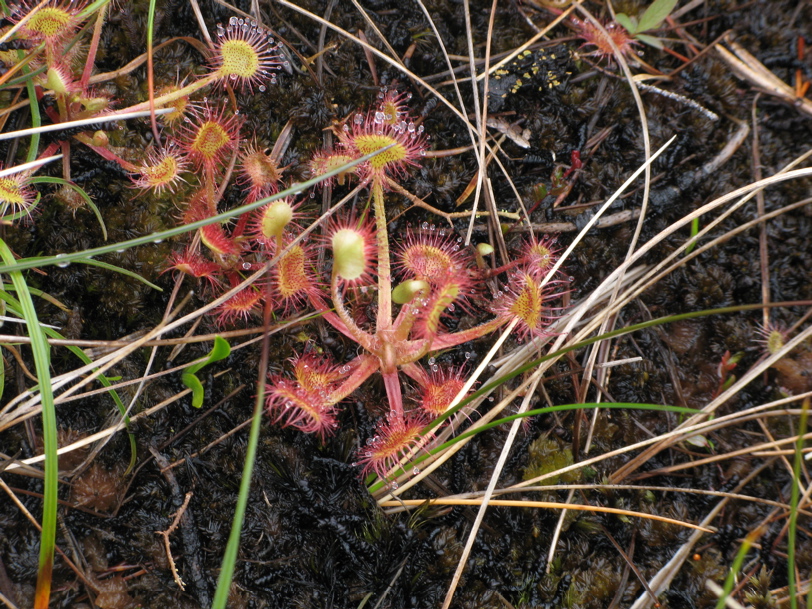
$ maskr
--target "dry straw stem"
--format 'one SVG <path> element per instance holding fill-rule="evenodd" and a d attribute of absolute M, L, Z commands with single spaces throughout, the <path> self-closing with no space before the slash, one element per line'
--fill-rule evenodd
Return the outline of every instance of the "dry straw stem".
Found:
<path fill-rule="evenodd" d="M 782 502 L 738 493 L 703 489 L 647 485 L 576 484 L 553 484 L 549 485 L 530 486 L 519 489 L 507 488 L 495 489 L 493 493 L 494 498 L 515 493 L 570 491 L 584 490 L 595 491 L 647 491 L 667 493 L 681 493 L 726 498 L 768 505 L 783 510 L 788 510 L 790 506 Z M 387 505 L 386 514 L 393 514 L 408 511 L 436 498 L 424 498 L 420 504 L 402 503 L 399 499 Z M 457 499 L 476 499 L 484 495 L 486 491 L 477 491 L 452 495 L 441 498 L 444 500 Z M 802 510 L 803 515 L 812 516 L 812 512 Z"/>
<path fill-rule="evenodd" d="M 596 213 L 564 252 L 541 283 L 542 287 L 547 284 L 568 258 L 574 249 L 607 209 L 664 150 L 673 141 L 673 137 L 627 179 Z M 612 277 L 612 281 L 605 281 L 594 292 L 586 304 L 574 308 L 557 321 L 551 331 L 560 333 L 559 337 L 552 349 L 554 351 L 563 345 L 571 329 L 576 326 L 583 315 L 596 304 L 596 299 L 606 297 L 608 288 L 615 289 L 615 282 L 625 282 L 626 278 L 623 274 Z M 389 490 L 388 494 L 378 500 L 382 501 L 401 493 L 421 480 L 463 447 L 468 440 L 464 440 L 447 449 L 443 454 L 427 460 L 428 466 L 417 475 L 407 480 L 405 474 L 396 480 L 398 488 Z M 540 347 L 538 341 L 531 341 L 522 350 L 524 356 L 515 360 L 505 366 L 488 382 L 491 382 L 516 369 L 530 359 Z M 489 422 L 511 402 L 504 400 L 471 428 L 474 429 Z M 493 356 L 489 354 L 471 377 L 471 383 L 476 380 Z M 554 364 L 554 359 L 541 365 L 531 378 L 541 374 Z M 510 400 L 524 390 L 531 381 L 527 381 L 511 394 Z M 472 410 L 486 397 L 484 395 L 470 405 Z M 452 407 L 461 400 L 462 393 L 452 403 Z M 560 329 L 565 320 L 569 320 L 565 327 Z M 506 338 L 503 333 L 499 345 Z M 437 442 L 444 441 L 441 434 Z M 447 432 L 456 427 L 452 425 Z"/>
<path fill-rule="evenodd" d="M 657 597 L 669 589 L 671 583 L 693 551 L 694 546 L 701 538 L 703 533 L 699 531 L 693 531 L 687 541 L 677 550 L 673 556 L 647 584 Z M 729 498 L 723 498 L 706 516 L 700 523 L 701 526 L 710 526 L 728 502 Z M 769 460 L 756 468 L 740 481 L 734 490 L 737 491 L 743 488 L 753 479 L 765 469 L 771 465 L 773 460 Z M 647 593 L 643 593 L 636 600 L 630 609 L 648 609 L 652 604 L 652 597 Z"/>
<path fill-rule="evenodd" d="M 735 41 L 728 35 L 724 41 L 733 49 L 733 53 L 719 45 L 715 48 L 721 57 L 741 79 L 745 80 L 767 93 L 775 96 L 791 104 L 807 115 L 812 116 L 812 101 L 804 97 L 798 97 L 794 89 L 780 79 L 757 59 Z"/>
<path fill-rule="evenodd" d="M 511 507 L 572 510 L 604 513 L 643 518 L 675 525 L 696 530 L 702 533 L 715 533 L 714 529 L 681 521 L 674 519 L 657 515 L 609 507 L 544 501 L 522 500 L 490 499 L 489 505 L 500 507 Z M 475 499 L 447 498 L 396 500 L 391 500 L 383 503 L 382 507 L 406 506 L 419 507 L 441 506 L 445 505 L 454 506 L 484 506 L 483 498 Z"/>

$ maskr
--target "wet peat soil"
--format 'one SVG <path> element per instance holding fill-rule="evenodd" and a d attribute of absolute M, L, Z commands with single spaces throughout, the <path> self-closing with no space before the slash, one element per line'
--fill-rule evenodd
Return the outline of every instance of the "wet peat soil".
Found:
<path fill-rule="evenodd" d="M 57 556 L 52 607 L 206 607 L 210 604 L 233 514 L 246 446 L 247 427 L 233 431 L 250 418 L 261 351 L 257 345 L 241 349 L 203 378 L 208 392 L 202 411 L 181 400 L 133 425 L 139 458 L 134 473 L 125 475 L 130 443 L 120 433 L 95 456 L 73 453 L 59 462 L 65 473 L 57 543 L 90 580 L 92 592 Z M 263 428 L 230 607 L 359 608 L 440 607 L 476 511 L 462 508 L 385 516 L 368 494 L 353 463 L 381 411 L 383 385 L 374 379 L 351 397 L 341 416 L 340 432 L 326 440 L 266 424 Z M 582 46 L 570 27 L 558 26 L 547 42 L 492 83 L 491 110 L 527 131 L 528 149 L 507 140 L 502 159 L 526 206 L 538 201 L 539 184 L 549 185 L 557 162 L 567 166 L 575 149 L 585 161 L 569 195 L 553 210 L 554 195 L 539 201 L 531 220 L 584 225 L 596 203 L 610 195 L 644 159 L 637 109 L 616 64 L 573 55 Z M 647 579 L 659 570 L 690 533 L 676 526 L 587 512 L 568 515 L 549 574 L 545 561 L 560 512 L 540 509 L 490 508 L 455 598 L 454 607 L 627 607 L 643 589 L 611 541 L 607 531 Z M 676 143 L 652 166 L 656 180 L 641 239 L 646 241 L 694 208 L 754 180 L 752 134 L 728 161 L 706 179 L 687 180 L 723 149 L 742 121 L 751 122 L 755 93 L 710 51 L 660 85 L 719 115 L 718 121 L 677 99 L 643 92 L 654 147 L 676 134 Z M 289 118 L 296 129 L 283 161 L 288 181 L 306 178 L 306 161 L 323 143 L 325 127 L 374 101 L 381 83 L 414 93 L 410 106 L 421 116 L 434 149 L 460 148 L 470 143 L 459 122 L 436 100 L 388 65 L 376 60 L 376 76 L 360 48 L 327 30 L 323 64 L 280 76 L 278 86 L 240 100 L 247 133 L 255 133 L 261 145 L 270 147 Z M 606 390 L 614 401 L 704 406 L 718 387 L 717 367 L 726 351 L 743 354 L 738 370 L 745 370 L 761 357 L 757 334 L 761 311 L 712 316 L 637 333 L 616 343 L 612 360 L 642 356 L 642 361 L 614 368 Z M 39 315 L 73 338 L 110 340 L 156 326 L 174 282 L 165 261 L 181 240 L 108 256 L 107 261 L 138 272 L 162 286 L 162 294 L 111 272 L 80 264 L 28 276 L 29 283 L 61 300 L 70 312 L 44 304 Z M 764 534 L 747 562 L 748 573 L 762 574 L 750 603 L 769 608 L 763 594 L 786 585 L 786 514 L 767 505 L 733 500 L 714 522 L 719 533 L 705 536 L 661 600 L 663 607 L 714 607 L 705 579 L 722 582 L 744 535 L 766 520 Z M 707 44 L 727 31 L 785 82 L 812 77 L 812 54 L 797 62 L 799 38 L 812 44 L 812 7 L 795 1 L 708 1 L 680 18 L 694 38 Z M 758 232 L 754 229 L 716 247 L 668 277 L 622 313 L 621 325 L 669 314 L 762 301 Z M 72 148 L 72 177 L 96 199 L 113 242 L 172 226 L 177 215 L 171 197 L 136 196 L 124 176 L 78 145 Z M 768 222 L 770 288 L 774 302 L 812 299 L 812 209 L 809 205 Z M 73 251 L 102 243 L 94 216 L 48 189 L 36 222 L 4 231 L 10 247 L 23 256 Z M 409 67 L 454 100 L 442 55 L 417 4 L 376 0 L 363 3 L 399 57 L 410 51 Z M 646 475 L 664 466 L 709 456 L 706 448 L 680 445 L 646 463 L 630 479 L 661 486 L 729 490 L 769 457 L 748 454 L 667 474 Z M 0 591 L 23 607 L 30 606 L 37 570 L 38 532 L 14 504 L 0 500 Z M 521 432 L 499 484 L 507 485 L 572 460 L 573 414 L 534 418 Z M 756 101 L 762 175 L 770 175 L 810 148 L 812 118 L 765 94 Z M 418 497 L 485 489 L 507 431 L 499 429 L 478 436 L 410 496 Z M 635 224 L 626 221 L 588 235 L 566 266 L 573 300 L 586 295 L 622 261 Z M 404 180 L 404 186 L 447 212 L 476 172 L 472 153 L 429 159 Z M 587 493 L 582 500 L 699 522 L 718 499 L 675 492 L 616 491 Z M 115 12 L 103 37 L 98 70 L 116 69 L 143 51 L 146 2 L 134 2 Z M 660 413 L 618 411 L 600 417 L 591 454 L 600 454 L 662 432 L 680 421 Z M 793 362 L 760 377 L 719 410 L 723 414 L 811 388 L 807 344 Z M 277 372 L 308 341 L 346 362 L 357 348 L 315 320 L 272 339 L 270 368 Z M 493 56 L 512 50 L 535 33 L 525 18 L 544 25 L 554 14 L 530 2 L 500 2 L 493 37 Z M 59 407 L 60 446 L 110 425 L 115 409 L 104 395 Z M 319 43 L 320 25 L 289 10 L 261 3 L 269 24 L 303 57 L 312 57 Z M 450 54 L 467 57 L 463 3 L 451 0 L 426 2 Z M 156 39 L 200 35 L 187 2 L 167 2 L 159 11 Z M 787 502 L 790 485 L 786 466 L 775 460 L 742 489 L 745 494 Z M 159 86 L 189 73 L 201 60 L 186 45 L 172 45 L 155 57 Z M 552 403 L 573 403 L 582 356 L 562 360 L 544 386 Z M 40 454 L 39 425 L 34 420 L 0 433 L 2 452 L 24 458 Z M 751 421 L 709 436 L 715 452 L 730 452 L 764 440 L 764 430 Z M 766 191 L 767 212 L 810 196 L 810 180 L 796 180 Z M 184 389 L 178 374 L 147 384 L 134 412 L 149 408 Z M 349 3 L 335 2 L 329 20 L 374 42 L 376 35 Z M 41 514 L 40 480 L 9 474 L 3 476 L 33 515 Z M 108 85 L 123 106 L 144 99 L 143 68 Z M 171 536 L 171 548 L 185 592 L 174 581 L 161 535 L 189 492 L 185 521 Z M 134 151 L 149 142 L 149 127 L 133 124 L 110 135 L 114 145 Z M 490 3 L 475 1 L 471 9 L 477 56 L 483 56 Z M 629 457 L 604 461 L 560 482 L 601 482 Z M 640 45 L 644 61 L 668 74 L 681 66 L 680 58 Z M 8 359 L 4 402 L 31 383 L 14 360 Z M 440 355 L 449 364 L 476 363 L 490 341 Z M 496 199 L 504 209 L 516 210 L 515 198 L 503 174 L 491 168 Z M 115 375 L 137 379 L 150 355 L 144 350 L 116 367 Z M 803 517 L 798 535 L 798 565 L 812 565 L 812 544 Z M 444 222 L 413 210 L 392 223 L 393 234 L 424 222 Z M 650 252 L 649 263 L 661 259 L 689 236 L 685 229 Z M 754 200 L 724 222 L 715 234 L 755 218 Z M 201 2 L 210 29 L 231 14 L 217 3 Z M 804 314 L 804 308 L 775 309 L 774 321 L 788 328 Z M 640 208 L 642 188 L 616 202 L 609 214 Z M 772 419 L 768 431 L 777 438 L 795 434 L 794 420 Z M 52 367 L 60 372 L 77 367 L 72 355 L 56 348 Z M 240 204 L 240 188 L 232 185 L 225 193 L 225 206 Z M 176 361 L 190 361 L 209 347 L 189 346 Z M 169 349 L 159 350 L 155 369 L 171 365 Z M 392 196 L 392 215 L 408 207 L 405 199 Z M 638 3 L 621 2 L 616 11 L 639 12 Z M 323 15 L 323 2 L 301 1 L 302 5 Z M 551 492 L 532 497 L 563 501 L 567 494 Z M 461 86 L 469 108 L 473 108 L 469 82 Z M 603 6 L 593 2 L 589 10 L 606 19 Z M 467 324 L 474 310 L 448 323 Z M 565 246 L 575 233 L 563 231 L 558 241 Z M 197 332 L 216 329 L 208 319 Z"/>

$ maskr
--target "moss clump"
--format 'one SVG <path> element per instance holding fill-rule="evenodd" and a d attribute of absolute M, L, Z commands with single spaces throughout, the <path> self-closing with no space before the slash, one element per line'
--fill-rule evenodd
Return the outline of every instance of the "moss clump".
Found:
<path fill-rule="evenodd" d="M 529 456 L 528 464 L 524 469 L 523 479 L 527 480 L 562 469 L 574 463 L 571 449 L 559 441 L 548 437 L 540 437 L 531 444 L 528 450 Z M 580 481 L 581 475 L 579 471 L 571 471 L 560 475 L 553 476 L 544 480 L 539 484 L 548 485 L 574 483 Z"/>

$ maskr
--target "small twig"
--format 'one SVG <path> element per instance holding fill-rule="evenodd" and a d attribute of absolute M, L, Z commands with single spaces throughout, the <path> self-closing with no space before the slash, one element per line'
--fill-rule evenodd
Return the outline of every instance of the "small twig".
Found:
<path fill-rule="evenodd" d="M 183 503 L 176 513 L 172 523 L 166 531 L 160 531 L 155 533 L 163 537 L 165 549 L 173 576 L 175 581 L 181 590 L 185 591 L 185 585 L 177 571 L 174 559 L 171 550 L 169 536 L 176 530 L 181 518 L 184 514 L 188 506 L 190 500 L 193 495 L 192 491 L 187 492 Z"/>
<path fill-rule="evenodd" d="M 206 607 L 210 606 L 211 599 L 207 581 L 203 574 L 199 554 L 201 547 L 192 511 L 186 512 L 192 492 L 187 492 L 185 499 L 181 501 L 181 494 L 180 487 L 173 473 L 165 469 L 168 463 L 165 457 L 153 447 L 150 447 L 150 451 L 170 487 L 173 502 L 175 506 L 180 506 L 172 525 L 165 533 L 166 547 L 169 548 L 168 536 L 175 530 L 177 524 L 180 523 L 180 530 L 187 567 L 187 573 L 191 578 L 193 586 L 197 594 L 197 599 L 200 605 Z M 177 574 L 171 554 L 167 551 L 175 580 L 182 589 L 184 589 L 183 583 Z"/>
<path fill-rule="evenodd" d="M 733 53 L 721 46 L 716 47 L 718 53 L 738 77 L 749 82 L 762 90 L 791 104 L 801 111 L 808 115 L 812 115 L 812 100 L 797 96 L 795 89 L 780 79 L 755 57 L 729 37 L 725 41 L 733 49 Z"/>
<path fill-rule="evenodd" d="M 530 225 L 518 225 L 511 227 L 511 231 L 515 233 L 536 232 L 544 234 L 549 234 L 569 232 L 580 230 L 576 224 L 571 222 L 553 222 L 549 223 L 534 223 Z M 606 228 L 637 219 L 640 214 L 640 209 L 632 209 L 623 211 L 603 217 L 595 224 L 595 228 Z M 474 233 L 483 233 L 487 231 L 487 226 L 483 225 L 477 225 L 474 229 Z"/>

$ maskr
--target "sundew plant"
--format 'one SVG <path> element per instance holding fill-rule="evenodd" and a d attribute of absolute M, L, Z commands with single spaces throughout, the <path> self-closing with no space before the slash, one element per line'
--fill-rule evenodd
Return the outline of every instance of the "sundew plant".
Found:
<path fill-rule="evenodd" d="M 751 607 L 802 607 L 810 590 L 808 419 L 812 357 L 810 317 L 809 124 L 809 8 L 778 0 L 770 12 L 710 3 L 504 2 L 259 2 L 24 0 L 0 5 L 0 488 L 0 600 L 7 607 L 517 607 L 724 606 L 729 597 Z"/>

